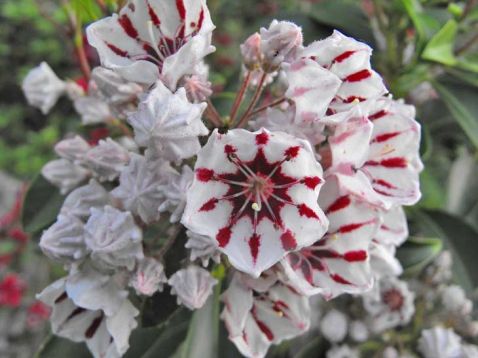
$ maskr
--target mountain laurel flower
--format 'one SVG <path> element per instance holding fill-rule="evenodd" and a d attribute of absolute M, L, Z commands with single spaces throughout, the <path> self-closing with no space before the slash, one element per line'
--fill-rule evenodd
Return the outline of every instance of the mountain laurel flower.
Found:
<path fill-rule="evenodd" d="M 194 261 L 198 259 L 201 260 L 203 267 L 207 267 L 210 260 L 216 263 L 220 263 L 220 253 L 215 242 L 208 237 L 202 235 L 196 234 L 188 230 L 186 233 L 188 237 L 185 247 L 190 250 L 190 260 Z"/>
<path fill-rule="evenodd" d="M 106 206 L 100 209 L 92 208 L 90 217 L 85 225 L 85 241 L 93 262 L 100 269 L 109 270 L 117 268 L 125 268 L 130 271 L 134 269 L 136 262 L 143 259 L 142 238 L 142 232 L 139 227 L 135 224 L 133 217 L 130 212 L 123 212 L 110 206 Z"/>
<path fill-rule="evenodd" d="M 70 215 L 64 215 L 60 214 L 54 224 L 44 231 L 40 239 L 39 245 L 44 254 L 55 261 L 65 264 L 71 264 L 79 261 L 87 255 L 88 251 L 85 243 L 84 232 L 84 223 L 77 217 Z"/>
<path fill-rule="evenodd" d="M 60 189 L 61 194 L 66 194 L 86 180 L 92 173 L 87 169 L 77 165 L 65 159 L 58 159 L 48 162 L 42 169 L 42 174 L 45 179 Z"/>
<path fill-rule="evenodd" d="M 418 351 L 426 358 L 463 358 L 461 339 L 452 329 L 439 327 L 433 327 L 433 328 L 422 330 L 420 338 L 418 342 Z"/>
<path fill-rule="evenodd" d="M 67 338 L 75 342 L 85 342 L 94 358 L 109 357 L 120 357 L 129 349 L 128 339 L 133 329 L 137 327 L 136 316 L 140 313 L 127 299 L 127 292 L 119 287 L 107 276 L 89 269 L 72 273 L 67 277 L 56 281 L 42 291 L 36 298 L 53 309 L 50 318 L 52 332 L 61 337 Z"/>
<path fill-rule="evenodd" d="M 308 330 L 310 326 L 310 306 L 307 298 L 298 294 L 295 290 L 279 283 L 273 286 L 266 292 L 259 294 L 243 284 L 239 278 L 235 276 L 222 296 L 225 305 L 221 317 L 224 321 L 229 334 L 229 338 L 245 357 L 264 358 L 271 344 L 278 344 L 284 340 L 298 336 Z"/>
<path fill-rule="evenodd" d="M 82 162 L 86 153 L 91 147 L 88 142 L 81 137 L 77 135 L 71 138 L 64 139 L 57 143 L 54 148 L 56 153 L 62 158 L 66 159 L 73 162 Z"/>
<path fill-rule="evenodd" d="M 219 249 L 227 255 L 232 265 L 238 269 L 257 277 L 284 257 L 287 252 L 309 245 L 321 238 L 327 227 L 327 219 L 317 203 L 318 194 L 323 182 L 321 166 L 315 159 L 309 143 L 281 132 L 270 132 L 264 129 L 253 133 L 239 128 L 222 134 L 215 131 L 198 154 L 195 170 L 195 178 L 188 192 L 186 208 L 181 222 L 192 232 L 209 237 L 217 242 Z"/>
<path fill-rule="evenodd" d="M 316 62 L 321 66 L 335 75 L 340 79 L 341 83 L 330 109 L 329 115 L 338 112 L 343 112 L 351 108 L 355 103 L 364 101 L 368 99 L 375 99 L 387 93 L 387 90 L 382 79 L 371 67 L 370 61 L 372 50 L 369 46 L 343 34 L 335 30 L 332 35 L 322 40 L 316 41 L 307 46 L 299 55 L 303 58 L 309 58 Z"/>
<path fill-rule="evenodd" d="M 288 63 L 295 59 L 298 53 L 302 48 L 303 40 L 302 29 L 293 23 L 286 21 L 281 21 L 273 20 L 267 29 L 265 28 L 261 28 L 260 33 L 260 47 L 263 57 L 262 67 L 265 72 L 273 72 L 277 70 L 283 62 Z"/>
<path fill-rule="evenodd" d="M 88 168 L 90 168 L 96 177 L 101 181 L 111 181 L 117 178 L 128 163 L 129 163 L 130 157 L 128 150 L 115 141 L 108 137 L 106 140 L 100 140 L 98 145 L 88 150 L 84 158 L 85 164 Z"/>
<path fill-rule="evenodd" d="M 396 278 L 392 277 L 385 277 L 376 283 L 373 290 L 367 293 L 362 296 L 364 309 L 369 313 L 369 323 L 372 331 L 376 333 L 380 333 L 388 329 L 407 324 L 411 319 L 415 311 L 414 301 L 415 295 L 408 287 L 407 283 Z"/>
<path fill-rule="evenodd" d="M 167 281 L 167 279 L 164 270 L 164 265 L 155 259 L 146 257 L 139 262 L 131 278 L 129 283 L 136 291 L 140 295 L 152 296 L 156 292 L 163 290 L 163 286 Z"/>
<path fill-rule="evenodd" d="M 212 32 L 214 28 L 205 0 L 194 1 L 190 0 L 129 0 L 119 13 L 100 20 L 90 25 L 86 30 L 89 43 L 97 49 L 103 66 L 112 69 L 129 81 L 150 85 L 160 78 L 171 90 L 175 90 L 177 83 L 182 76 L 194 74 L 194 67 L 216 49 L 211 45 Z"/>
<path fill-rule="evenodd" d="M 261 38 L 260 34 L 256 32 L 247 38 L 244 43 L 240 45 L 240 49 L 244 65 L 249 71 L 254 70 L 260 68 L 262 62 L 263 56 L 261 50 Z"/>
<path fill-rule="evenodd" d="M 213 287 L 217 284 L 217 280 L 212 277 L 209 271 L 194 265 L 191 265 L 186 268 L 178 271 L 172 275 L 168 281 L 168 283 L 171 287 L 171 293 L 177 296 L 178 305 L 179 304 L 183 305 L 191 310 L 199 309 L 204 305 L 207 299 L 212 293 Z"/>
<path fill-rule="evenodd" d="M 39 109 L 44 115 L 48 114 L 51 109 L 56 103 L 61 95 L 65 93 L 67 85 L 64 81 L 60 80 L 46 62 L 42 62 L 41 64 L 29 72 L 23 81 L 22 87 L 25 97 L 30 105 Z"/>
<path fill-rule="evenodd" d="M 327 299 L 333 298 L 343 293 L 357 294 L 369 291 L 373 284 L 373 275 L 370 267 L 369 256 L 369 247 L 373 237 L 380 224 L 380 215 L 378 211 L 363 201 L 352 195 L 340 186 L 340 182 L 336 177 L 328 176 L 319 196 L 319 204 L 324 210 L 329 222 L 328 231 L 324 238 L 309 246 L 297 251 L 289 253 L 282 262 L 282 267 L 290 285 L 303 294 L 308 295 L 321 294 Z"/>
<path fill-rule="evenodd" d="M 119 179 L 120 185 L 115 188 L 111 193 L 113 197 L 119 200 L 124 208 L 140 218 L 144 223 L 150 223 L 159 219 L 160 214 L 159 207 L 164 200 L 164 192 L 161 190 L 162 184 L 166 184 L 169 174 L 172 170 L 168 162 L 161 162 L 160 166 L 151 167 L 143 156 L 134 153 L 130 153 L 131 158 L 129 164 L 122 171 Z"/>
<path fill-rule="evenodd" d="M 180 88 L 176 93 L 173 93 L 160 82 L 157 82 L 155 87 L 143 101 L 139 104 L 138 111 L 133 113 L 128 117 L 128 121 L 134 129 L 135 140 L 139 146 L 145 147 L 167 160 L 175 161 L 191 157 L 199 151 L 200 147 L 198 136 L 207 135 L 209 132 L 201 120 L 201 116 L 207 105 L 205 103 L 195 104 L 189 102 L 184 88 Z"/>
<path fill-rule="evenodd" d="M 60 215 L 74 216 L 78 218 L 86 221 L 90 214 L 90 208 L 100 208 L 111 203 L 111 197 L 104 187 L 99 184 L 95 179 L 91 179 L 89 183 L 86 185 L 79 187 L 68 194 L 64 201 L 60 211 Z"/>

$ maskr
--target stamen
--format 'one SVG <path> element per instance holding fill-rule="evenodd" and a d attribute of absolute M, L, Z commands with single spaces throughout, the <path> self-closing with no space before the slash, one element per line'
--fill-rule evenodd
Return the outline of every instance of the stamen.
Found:
<path fill-rule="evenodd" d="M 261 208 L 258 203 L 254 202 L 251 206 L 254 211 L 260 211 L 261 209 Z"/>
<path fill-rule="evenodd" d="M 253 185 L 250 183 L 240 182 L 222 178 L 217 176 L 214 176 L 214 180 L 222 182 L 226 184 L 235 185 L 250 188 L 252 188 Z"/>
<path fill-rule="evenodd" d="M 164 62 L 165 59 L 162 53 L 158 47 L 157 41 L 153 31 L 154 29 L 154 25 L 152 21 L 150 19 L 148 22 L 147 20 L 147 25 L 148 33 L 150 37 L 151 43 L 152 48 L 154 49 L 160 59 Z"/>
<path fill-rule="evenodd" d="M 298 179 L 298 180 L 285 184 L 279 185 L 274 185 L 273 188 L 276 189 L 281 189 L 290 187 L 297 184 L 301 182 L 302 181 Z"/>
<path fill-rule="evenodd" d="M 272 193 L 270 195 L 277 200 L 286 204 L 293 205 L 291 206 L 296 206 L 298 205 L 294 203 L 283 199 Z"/>

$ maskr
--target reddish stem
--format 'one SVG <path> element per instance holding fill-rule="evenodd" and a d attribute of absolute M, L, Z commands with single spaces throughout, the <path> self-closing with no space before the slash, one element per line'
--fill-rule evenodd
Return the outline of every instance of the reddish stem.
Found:
<path fill-rule="evenodd" d="M 206 111 L 206 115 L 209 121 L 217 128 L 222 127 L 222 120 L 217 110 L 214 105 L 208 97 L 207 101 L 208 107 L 207 105 Z"/>
<path fill-rule="evenodd" d="M 261 95 L 264 88 L 264 83 L 267 76 L 267 73 L 264 72 L 261 77 L 255 92 L 251 101 L 249 105 L 239 121 L 237 125 L 237 128 L 241 128 L 245 126 L 250 115 L 257 103 Z"/>
<path fill-rule="evenodd" d="M 244 97 L 244 95 L 248 87 L 250 81 L 251 75 L 251 71 L 247 71 L 247 73 L 243 80 L 240 88 L 237 94 L 232 107 L 230 115 L 230 120 L 232 124 L 233 122 Z"/>
<path fill-rule="evenodd" d="M 283 97 L 261 107 L 250 113 L 250 116 L 253 116 L 263 111 L 281 104 L 287 100 L 285 97 Z"/>

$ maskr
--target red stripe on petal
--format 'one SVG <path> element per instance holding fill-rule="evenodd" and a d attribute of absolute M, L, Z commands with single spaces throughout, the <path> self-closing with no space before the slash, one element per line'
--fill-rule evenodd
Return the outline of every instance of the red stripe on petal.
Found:
<path fill-rule="evenodd" d="M 204 12 L 204 8 L 201 8 L 201 13 L 200 11 L 197 27 L 198 32 L 202 27 L 204 20 L 205 16 Z"/>
<path fill-rule="evenodd" d="M 355 251 L 352 251 L 346 252 L 343 256 L 346 261 L 351 262 L 359 262 L 364 261 L 366 260 L 368 256 L 366 251 L 364 250 L 359 250 Z"/>
<path fill-rule="evenodd" d="M 337 274 L 331 274 L 331 278 L 336 282 L 341 284 L 352 285 L 352 283 L 348 281 L 344 278 L 341 276 Z"/>
<path fill-rule="evenodd" d="M 211 211 L 211 210 L 215 209 L 217 202 L 218 204 L 218 199 L 214 198 L 211 199 L 207 201 L 207 202 L 203 204 L 199 210 L 201 212 L 207 211 Z"/>
<path fill-rule="evenodd" d="M 282 234 L 280 238 L 284 250 L 288 251 L 293 250 L 297 247 L 297 243 L 295 238 L 291 231 L 289 230 L 288 230 Z"/>
<path fill-rule="evenodd" d="M 214 175 L 214 171 L 210 169 L 204 168 L 199 168 L 197 169 L 196 170 L 196 177 L 199 181 L 206 182 L 210 181 L 213 177 Z"/>
<path fill-rule="evenodd" d="M 348 196 L 341 196 L 343 197 L 339 197 L 336 201 L 332 203 L 326 211 L 327 214 L 329 214 L 340 210 L 345 208 L 350 205 L 351 201 L 350 197 Z"/>
<path fill-rule="evenodd" d="M 176 0 L 176 6 L 178 11 L 179 17 L 182 19 L 180 20 L 184 20 L 186 16 L 186 9 L 183 0 Z"/>
<path fill-rule="evenodd" d="M 388 140 L 397 136 L 401 134 L 401 132 L 389 132 L 391 133 L 386 133 L 379 135 L 374 138 L 372 142 L 380 143 Z"/>
<path fill-rule="evenodd" d="M 318 177 L 306 177 L 303 179 L 303 183 L 309 188 L 313 190 L 314 189 L 321 183 L 321 179 Z"/>
<path fill-rule="evenodd" d="M 267 144 L 267 143 L 269 139 L 269 135 L 267 133 L 263 132 L 261 133 L 256 135 L 256 136 L 255 140 L 257 145 L 263 145 Z"/>
<path fill-rule="evenodd" d="M 341 234 L 349 233 L 358 229 L 367 224 L 365 223 L 352 223 L 354 224 L 350 224 L 342 226 L 339 228 L 338 232 L 343 233 Z"/>
<path fill-rule="evenodd" d="M 260 245 L 260 235 L 257 235 L 255 232 L 250 239 L 249 242 L 249 246 L 252 258 L 253 258 L 253 262 L 256 263 Z"/>
<path fill-rule="evenodd" d="M 334 62 L 339 63 L 353 55 L 356 51 L 350 50 L 352 51 L 346 51 L 336 57 L 333 61 Z"/>
<path fill-rule="evenodd" d="M 128 58 L 129 56 L 128 52 L 121 49 L 112 44 L 105 42 L 105 43 L 109 49 L 115 53 L 117 55 L 123 57 Z"/>
<path fill-rule="evenodd" d="M 309 207 L 305 204 L 299 204 L 297 207 L 301 216 L 304 216 L 308 218 L 312 218 L 320 220 L 317 214 Z"/>
<path fill-rule="evenodd" d="M 345 103 L 351 103 L 357 100 L 360 102 L 362 102 L 366 100 L 366 98 L 357 96 L 351 96 L 342 101 Z"/>
<path fill-rule="evenodd" d="M 387 181 L 386 181 L 382 179 L 377 179 L 379 180 L 374 180 L 374 184 L 377 184 L 384 187 L 391 189 L 396 189 L 396 187 Z"/>
<path fill-rule="evenodd" d="M 345 81 L 350 82 L 358 82 L 368 78 L 371 77 L 371 73 L 369 70 L 365 69 L 360 71 L 359 71 L 348 76 L 344 79 Z"/>
<path fill-rule="evenodd" d="M 298 157 L 297 156 L 299 152 L 301 147 L 299 146 L 293 146 L 295 147 L 290 147 L 286 150 L 284 154 L 289 157 L 292 158 Z"/>
<path fill-rule="evenodd" d="M 225 247 L 229 242 L 231 238 L 232 233 L 230 228 L 229 227 L 225 227 L 221 229 L 217 232 L 216 239 L 219 245 L 219 247 Z"/>
<path fill-rule="evenodd" d="M 103 314 L 99 315 L 101 316 L 95 318 L 85 332 L 85 338 L 90 339 L 94 336 L 99 327 L 102 322 L 103 318 Z"/>
<path fill-rule="evenodd" d="M 369 120 L 373 121 L 383 117 L 387 115 L 389 113 L 384 110 L 381 110 L 369 116 Z"/>
<path fill-rule="evenodd" d="M 148 1 L 148 13 L 151 20 L 155 26 L 159 26 L 161 23 L 160 19 L 159 18 L 152 7 L 151 6 Z"/>
<path fill-rule="evenodd" d="M 408 163 L 406 159 L 401 157 L 395 157 L 391 158 L 385 159 L 381 161 L 369 161 L 365 163 L 365 165 L 372 166 L 382 166 L 388 168 L 406 168 Z"/>
<path fill-rule="evenodd" d="M 118 22 L 128 36 L 134 39 L 138 38 L 138 32 L 131 21 L 129 17 L 125 14 L 118 18 Z"/>
<path fill-rule="evenodd" d="M 251 313 L 255 321 L 262 333 L 266 336 L 269 341 L 273 341 L 274 339 L 274 335 L 269 327 L 262 321 L 258 319 L 257 313 L 255 307 L 256 306 L 254 306 L 251 311 Z"/>

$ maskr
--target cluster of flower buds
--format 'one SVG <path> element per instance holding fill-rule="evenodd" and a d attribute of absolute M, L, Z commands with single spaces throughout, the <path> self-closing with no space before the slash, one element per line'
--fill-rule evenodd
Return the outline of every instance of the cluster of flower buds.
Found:
<path fill-rule="evenodd" d="M 102 66 L 93 70 L 87 89 L 67 91 L 85 125 L 102 123 L 122 129 L 122 137 L 108 138 L 93 145 L 78 135 L 61 141 L 54 149 L 61 158 L 45 165 L 42 175 L 67 195 L 57 220 L 42 236 L 40 246 L 47 256 L 65 265 L 70 274 L 47 287 L 38 297 L 52 307 L 52 332 L 75 341 L 85 341 L 95 357 L 120 356 L 128 350 L 128 339 L 139 312 L 128 298 L 127 287 L 133 287 L 138 295 L 150 296 L 169 284 L 179 304 L 195 310 L 204 304 L 217 281 L 210 275 L 211 262 L 227 265 L 229 282 L 223 294 L 224 309 L 222 315 L 232 341 L 245 357 L 265 357 L 269 346 L 301 334 L 310 328 L 309 296 L 320 295 L 328 300 L 343 294 L 362 294 L 374 288 L 366 305 L 372 314 L 382 319 L 378 331 L 408 320 L 413 312 L 413 297 L 405 285 L 393 278 L 402 272 L 394 250 L 409 236 L 402 206 L 415 204 L 420 198 L 418 176 L 422 166 L 419 156 L 420 126 L 415 120 L 414 108 L 390 97 L 380 76 L 370 67 L 371 48 L 336 31 L 328 37 L 305 46 L 301 28 L 290 22 L 276 20 L 247 39 L 241 47 L 245 77 L 229 116 L 221 117 L 208 99 L 212 93 L 204 57 L 215 50 L 210 41 L 214 27 L 205 1 L 131 0 L 118 12 L 87 27 L 88 42 L 98 51 Z M 29 102 L 47 112 L 69 84 L 58 79 L 46 64 L 28 74 L 23 86 Z M 190 255 L 180 270 L 166 277 L 163 256 L 178 235 L 187 235 Z M 144 243 L 144 230 L 164 219 L 164 213 L 169 213 L 168 241 L 156 252 Z M 257 108 L 263 92 L 277 76 L 282 85 Z M 254 90 L 250 105 L 237 117 L 246 90 Z"/>

